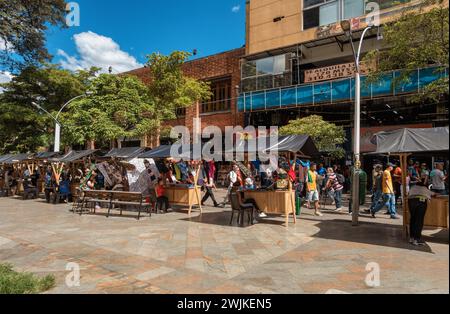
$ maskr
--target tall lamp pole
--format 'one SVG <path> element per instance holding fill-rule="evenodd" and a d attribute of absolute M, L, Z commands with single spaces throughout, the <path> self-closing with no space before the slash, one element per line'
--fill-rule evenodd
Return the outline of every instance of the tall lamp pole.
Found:
<path fill-rule="evenodd" d="M 362 51 L 362 47 L 365 36 L 372 26 L 365 28 L 362 34 L 359 45 L 358 50 L 355 49 L 353 38 L 351 21 L 345 20 L 340 23 L 342 28 L 349 38 L 355 61 L 356 72 L 355 75 L 355 94 L 354 131 L 354 165 L 352 195 L 352 221 L 354 226 L 358 226 L 359 224 L 360 203 L 359 194 L 359 178 L 361 166 L 361 153 L 360 149 L 361 145 L 361 69 L 360 60 Z"/>
<path fill-rule="evenodd" d="M 64 109 L 74 101 L 80 98 L 85 97 L 92 94 L 91 92 L 87 92 L 84 94 L 80 95 L 73 98 L 63 105 L 55 117 L 41 106 L 34 102 L 32 104 L 40 110 L 48 114 L 55 122 L 55 128 L 54 147 L 54 152 L 58 153 L 60 152 L 61 136 L 61 124 L 59 120 L 59 118 Z"/>

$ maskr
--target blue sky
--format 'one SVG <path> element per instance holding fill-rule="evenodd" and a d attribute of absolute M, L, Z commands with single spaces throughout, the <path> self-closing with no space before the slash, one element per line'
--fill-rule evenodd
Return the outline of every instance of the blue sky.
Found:
<path fill-rule="evenodd" d="M 145 61 L 145 56 L 156 51 L 167 54 L 175 50 L 191 51 L 197 48 L 199 57 L 205 56 L 243 46 L 245 42 L 245 0 L 192 0 L 188 1 L 176 0 L 161 1 L 151 0 L 130 0 L 126 1 L 110 0 L 77 0 L 80 7 L 80 26 L 62 30 L 52 29 L 48 31 L 47 44 L 49 51 L 54 56 L 54 62 L 62 64 L 64 68 L 73 69 L 94 65 L 105 67 L 112 66 L 115 73 L 141 66 Z"/>

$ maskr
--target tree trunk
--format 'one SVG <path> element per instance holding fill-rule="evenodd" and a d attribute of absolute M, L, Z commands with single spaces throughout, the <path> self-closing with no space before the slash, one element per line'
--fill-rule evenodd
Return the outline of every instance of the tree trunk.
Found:
<path fill-rule="evenodd" d="M 87 149 L 90 150 L 95 150 L 95 140 L 88 140 L 87 143 Z"/>

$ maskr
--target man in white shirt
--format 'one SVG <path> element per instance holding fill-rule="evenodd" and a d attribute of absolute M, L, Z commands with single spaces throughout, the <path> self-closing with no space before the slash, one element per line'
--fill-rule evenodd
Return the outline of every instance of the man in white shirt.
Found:
<path fill-rule="evenodd" d="M 431 182 L 432 186 L 432 191 L 438 194 L 442 195 L 446 195 L 445 182 L 447 178 L 443 171 L 443 165 L 441 164 L 436 164 L 436 168 L 431 172 L 430 177 Z"/>

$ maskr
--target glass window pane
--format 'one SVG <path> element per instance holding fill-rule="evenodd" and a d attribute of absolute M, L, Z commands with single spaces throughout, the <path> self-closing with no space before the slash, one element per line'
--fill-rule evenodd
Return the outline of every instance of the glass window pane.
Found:
<path fill-rule="evenodd" d="M 324 5 L 320 7 L 320 26 L 327 25 L 338 22 L 338 1 Z"/>
<path fill-rule="evenodd" d="M 364 15 L 364 0 L 344 0 L 344 19 L 348 19 L 356 17 L 359 17 Z"/>
<path fill-rule="evenodd" d="M 259 60 L 256 61 L 257 70 L 257 74 L 260 75 L 271 74 L 273 73 L 274 65 L 274 58 L 272 57 L 268 58 L 267 58 Z"/>
<path fill-rule="evenodd" d="M 243 79 L 242 82 L 242 91 L 245 92 L 255 91 L 256 89 L 256 78 L 252 78 L 248 79 Z"/>
<path fill-rule="evenodd" d="M 286 56 L 284 55 L 274 56 L 274 66 L 273 73 L 276 74 L 280 74 L 285 72 L 286 70 Z"/>
<path fill-rule="evenodd" d="M 269 75 L 265 76 L 262 76 L 258 77 L 257 82 L 257 90 L 268 89 L 273 88 L 273 76 Z"/>
<path fill-rule="evenodd" d="M 254 61 L 246 61 L 248 62 L 244 62 L 242 66 L 242 75 L 244 78 L 247 77 L 251 77 L 256 75 L 256 62 Z"/>
<path fill-rule="evenodd" d="M 326 1 L 324 0 L 304 0 L 304 8 L 309 8 L 307 7 L 313 6 L 318 4 L 323 3 Z"/>
<path fill-rule="evenodd" d="M 318 27 L 320 22 L 319 15 L 320 9 L 319 7 L 315 7 L 317 8 L 310 9 L 303 12 L 303 16 L 304 30 L 310 29 L 311 28 Z"/>

